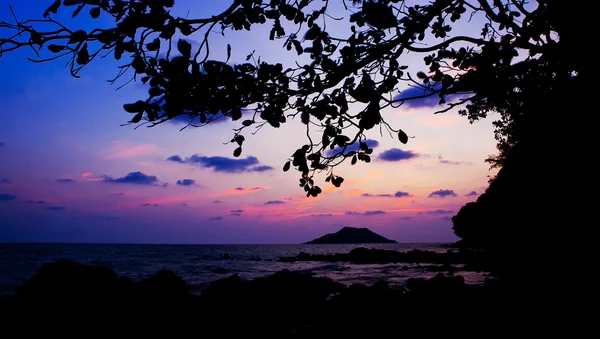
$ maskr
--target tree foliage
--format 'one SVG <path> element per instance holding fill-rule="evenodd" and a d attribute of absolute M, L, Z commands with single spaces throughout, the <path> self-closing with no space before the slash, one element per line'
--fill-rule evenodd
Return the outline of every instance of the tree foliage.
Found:
<path fill-rule="evenodd" d="M 183 114 L 190 117 L 190 126 L 201 126 L 224 117 L 240 122 L 230 142 L 235 144 L 233 156 L 241 156 L 245 136 L 269 125 L 276 128 L 291 120 L 298 120 L 306 126 L 307 143 L 294 151 L 283 167 L 284 172 L 292 168 L 300 172 L 300 184 L 309 196 L 316 196 L 322 191 L 312 178 L 316 172 L 327 171 L 326 181 L 339 187 L 344 179 L 334 174 L 334 167 L 344 160 L 370 162 L 371 149 L 367 146 L 365 132 L 376 128 L 395 134 L 402 144 L 410 141 L 407 133 L 388 124 L 381 112 L 388 107 L 396 107 L 409 100 L 432 96 L 439 98 L 440 112 L 456 109 L 473 122 L 493 112 L 500 113 L 495 125 L 500 154 L 488 160 L 500 167 L 512 148 L 527 141 L 528 112 L 538 99 L 558 82 L 578 77 L 580 64 L 563 49 L 571 30 L 560 16 L 563 5 L 551 0 L 540 0 L 534 3 L 523 0 L 433 0 L 429 2 L 393 0 L 340 1 L 346 13 L 330 13 L 330 0 L 234 0 L 224 12 L 204 18 L 183 18 L 170 15 L 174 0 L 55 0 L 39 19 L 0 23 L 0 29 L 13 31 L 13 35 L 0 40 L 0 54 L 29 46 L 37 55 L 35 63 L 67 58 L 71 73 L 76 78 L 84 67 L 98 58 L 110 55 L 123 63 L 114 81 L 126 75 L 149 86 L 147 97 L 124 105 L 124 110 L 133 115 L 129 123 L 153 127 Z M 210 46 L 211 32 L 217 30 L 226 36 L 232 31 L 250 30 L 257 25 L 269 25 L 269 40 L 281 40 L 285 49 L 299 60 L 294 67 L 286 68 L 280 63 L 269 63 L 253 52 L 243 64 L 229 64 L 232 46 L 228 45 L 225 60 L 212 60 Z M 53 19 L 54 13 L 72 9 L 74 15 L 112 18 L 112 27 L 89 30 L 70 30 L 66 24 Z M 407 53 L 419 53 L 423 55 L 424 69 L 411 73 L 402 60 Z M 397 99 L 401 83 L 423 88 L 423 96 Z M 479 17 L 482 24 L 470 30 L 471 35 L 452 34 L 456 25 Z M 327 23 L 347 21 L 345 35 L 330 34 Z M 359 151 L 347 151 L 347 146 L 360 143 Z M 200 46 L 190 43 L 192 37 L 201 37 Z"/>

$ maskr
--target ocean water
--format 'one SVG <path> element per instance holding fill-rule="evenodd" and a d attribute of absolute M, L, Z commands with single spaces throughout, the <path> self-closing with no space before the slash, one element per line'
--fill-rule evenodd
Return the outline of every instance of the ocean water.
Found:
<path fill-rule="evenodd" d="M 409 244 L 405 243 L 393 244 L 291 245 L 163 245 L 141 244 L 27 244 L 0 243 L 0 297 L 12 294 L 45 263 L 65 258 L 87 264 L 98 264 L 112 268 L 117 274 L 139 280 L 154 274 L 161 269 L 170 269 L 183 278 L 191 292 L 198 294 L 213 281 L 236 273 L 243 279 L 251 279 L 272 274 L 283 269 L 308 273 L 322 277 L 327 277 L 345 284 L 362 283 L 370 285 L 379 280 L 386 280 L 392 288 L 402 286 L 408 278 L 430 278 L 438 273 L 426 270 L 426 264 L 416 265 L 403 263 L 395 264 L 352 264 L 345 262 L 332 263 L 328 262 L 277 262 L 278 258 L 284 256 L 295 256 L 302 252 L 317 254 L 347 253 L 354 248 L 361 247 L 403 251 L 417 249 L 444 252 L 449 250 L 448 244 Z M 467 284 L 481 284 L 486 274 L 459 270 L 455 275 L 463 275 Z M 227 273 L 215 273 L 214 269 L 225 269 Z"/>

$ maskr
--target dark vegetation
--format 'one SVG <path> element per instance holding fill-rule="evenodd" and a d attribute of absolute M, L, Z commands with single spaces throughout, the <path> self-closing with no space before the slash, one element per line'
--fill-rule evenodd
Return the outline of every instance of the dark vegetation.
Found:
<path fill-rule="evenodd" d="M 188 294 L 185 283 L 174 272 L 163 270 L 148 278 L 138 281 L 119 276 L 109 268 L 98 266 L 89 266 L 66 260 L 59 261 L 45 265 L 24 284 L 17 295 L 0 300 L 0 311 L 4 333 L 17 333 L 24 336 L 35 335 L 73 337 L 91 333 L 95 336 L 117 335 L 165 335 L 176 337 L 192 335 L 202 337 L 316 338 L 341 338 L 363 336 L 374 338 L 407 335 L 423 337 L 480 338 L 483 332 L 488 337 L 502 337 L 515 328 L 514 314 L 510 312 L 511 298 L 500 282 L 483 286 L 465 286 L 462 276 L 446 276 L 441 273 L 429 280 L 410 279 L 404 289 L 390 289 L 384 280 L 370 286 L 355 284 L 347 287 L 328 278 L 320 278 L 284 270 L 267 277 L 246 281 L 234 274 L 216 281 L 199 295 Z"/>

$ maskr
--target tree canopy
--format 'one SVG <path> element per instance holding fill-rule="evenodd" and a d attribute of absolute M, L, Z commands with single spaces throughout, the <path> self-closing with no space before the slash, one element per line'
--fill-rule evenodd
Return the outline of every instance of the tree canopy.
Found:
<path fill-rule="evenodd" d="M 153 127 L 179 116 L 189 116 L 189 126 L 201 126 L 219 119 L 230 119 L 240 122 L 231 139 L 234 157 L 240 156 L 246 136 L 267 125 L 276 128 L 295 119 L 306 126 L 307 143 L 290 152 L 291 156 L 283 165 L 284 172 L 294 167 L 300 174 L 300 184 L 308 196 L 316 196 L 322 191 L 312 178 L 316 172 L 327 171 L 326 181 L 339 187 L 344 179 L 334 173 L 334 167 L 347 159 L 352 164 L 371 161 L 372 149 L 367 145 L 365 131 L 377 128 L 396 135 L 400 142 L 408 143 L 410 133 L 387 123 L 381 110 L 401 105 L 406 101 L 433 96 L 439 99 L 440 113 L 455 109 L 471 121 L 485 118 L 491 111 L 500 113 L 495 123 L 499 154 L 488 159 L 493 165 L 502 166 L 511 150 L 528 143 L 531 112 L 540 98 L 549 93 L 555 85 L 576 79 L 582 71 L 582 61 L 567 51 L 574 46 L 572 19 L 564 19 L 564 4 L 550 0 L 527 1 L 523 0 L 434 0 L 430 1 L 374 0 L 337 1 L 344 7 L 343 13 L 330 13 L 331 0 L 234 0 L 224 12 L 201 18 L 174 17 L 171 13 L 174 0 L 54 0 L 40 18 L 0 22 L 0 30 L 12 32 L 0 40 L 0 55 L 22 48 L 31 48 L 37 56 L 31 61 L 40 62 L 67 59 L 72 76 L 77 77 L 85 66 L 97 59 L 109 55 L 122 63 L 113 81 L 125 77 L 148 85 L 148 96 L 122 106 L 131 116 L 129 123 Z M 298 58 L 296 66 L 289 68 L 260 58 L 260 51 L 250 54 L 244 63 L 229 64 L 232 45 L 227 45 L 226 59 L 220 60 L 211 57 L 210 34 L 217 30 L 226 37 L 232 31 L 251 30 L 258 25 L 269 25 L 269 40 L 280 40 L 291 56 Z M 53 18 L 57 11 L 72 10 L 72 16 L 111 17 L 112 27 L 73 31 L 66 22 L 58 22 Z M 403 59 L 407 53 L 420 53 L 423 58 L 423 70 L 409 70 Z M 453 34 L 458 23 L 469 22 L 479 17 L 480 27 L 472 23 L 471 35 Z M 409 97 L 399 95 L 402 83 L 423 89 L 422 95 Z M 345 33 L 330 33 L 331 22 L 345 23 Z M 200 37 L 200 45 L 190 43 L 191 37 Z M 358 151 L 346 149 L 356 143 L 360 146 Z"/>

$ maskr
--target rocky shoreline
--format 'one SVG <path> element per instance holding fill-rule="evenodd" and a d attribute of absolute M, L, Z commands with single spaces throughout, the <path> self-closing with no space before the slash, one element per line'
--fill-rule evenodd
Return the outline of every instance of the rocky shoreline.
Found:
<path fill-rule="evenodd" d="M 462 276 L 440 273 L 429 280 L 409 278 L 405 288 L 391 289 L 385 281 L 379 281 L 372 285 L 356 284 L 346 286 L 330 279 L 284 270 L 266 277 L 250 280 L 242 280 L 235 274 L 215 281 L 199 295 L 189 293 L 185 282 L 173 271 L 163 270 L 148 278 L 137 281 L 118 275 L 109 267 L 91 266 L 63 259 L 46 264 L 19 289 L 18 294 L 0 300 L 0 309 L 5 331 L 12 329 L 31 334 L 89 335 L 124 333 L 147 335 L 166 334 L 170 337 L 186 336 L 190 333 L 212 337 L 335 338 L 372 338 L 414 335 L 424 338 L 450 337 L 471 338 L 503 336 L 515 323 L 511 310 L 512 288 L 503 284 L 501 280 L 491 280 L 483 286 L 466 285 Z M 467 254 L 431 253 L 424 251 L 412 251 L 403 253 L 362 248 L 353 250 L 345 256 L 339 255 L 324 256 L 301 254 L 295 260 L 335 260 L 366 263 L 394 260 L 424 262 L 443 264 L 466 263 L 463 259 L 470 258 Z"/>

